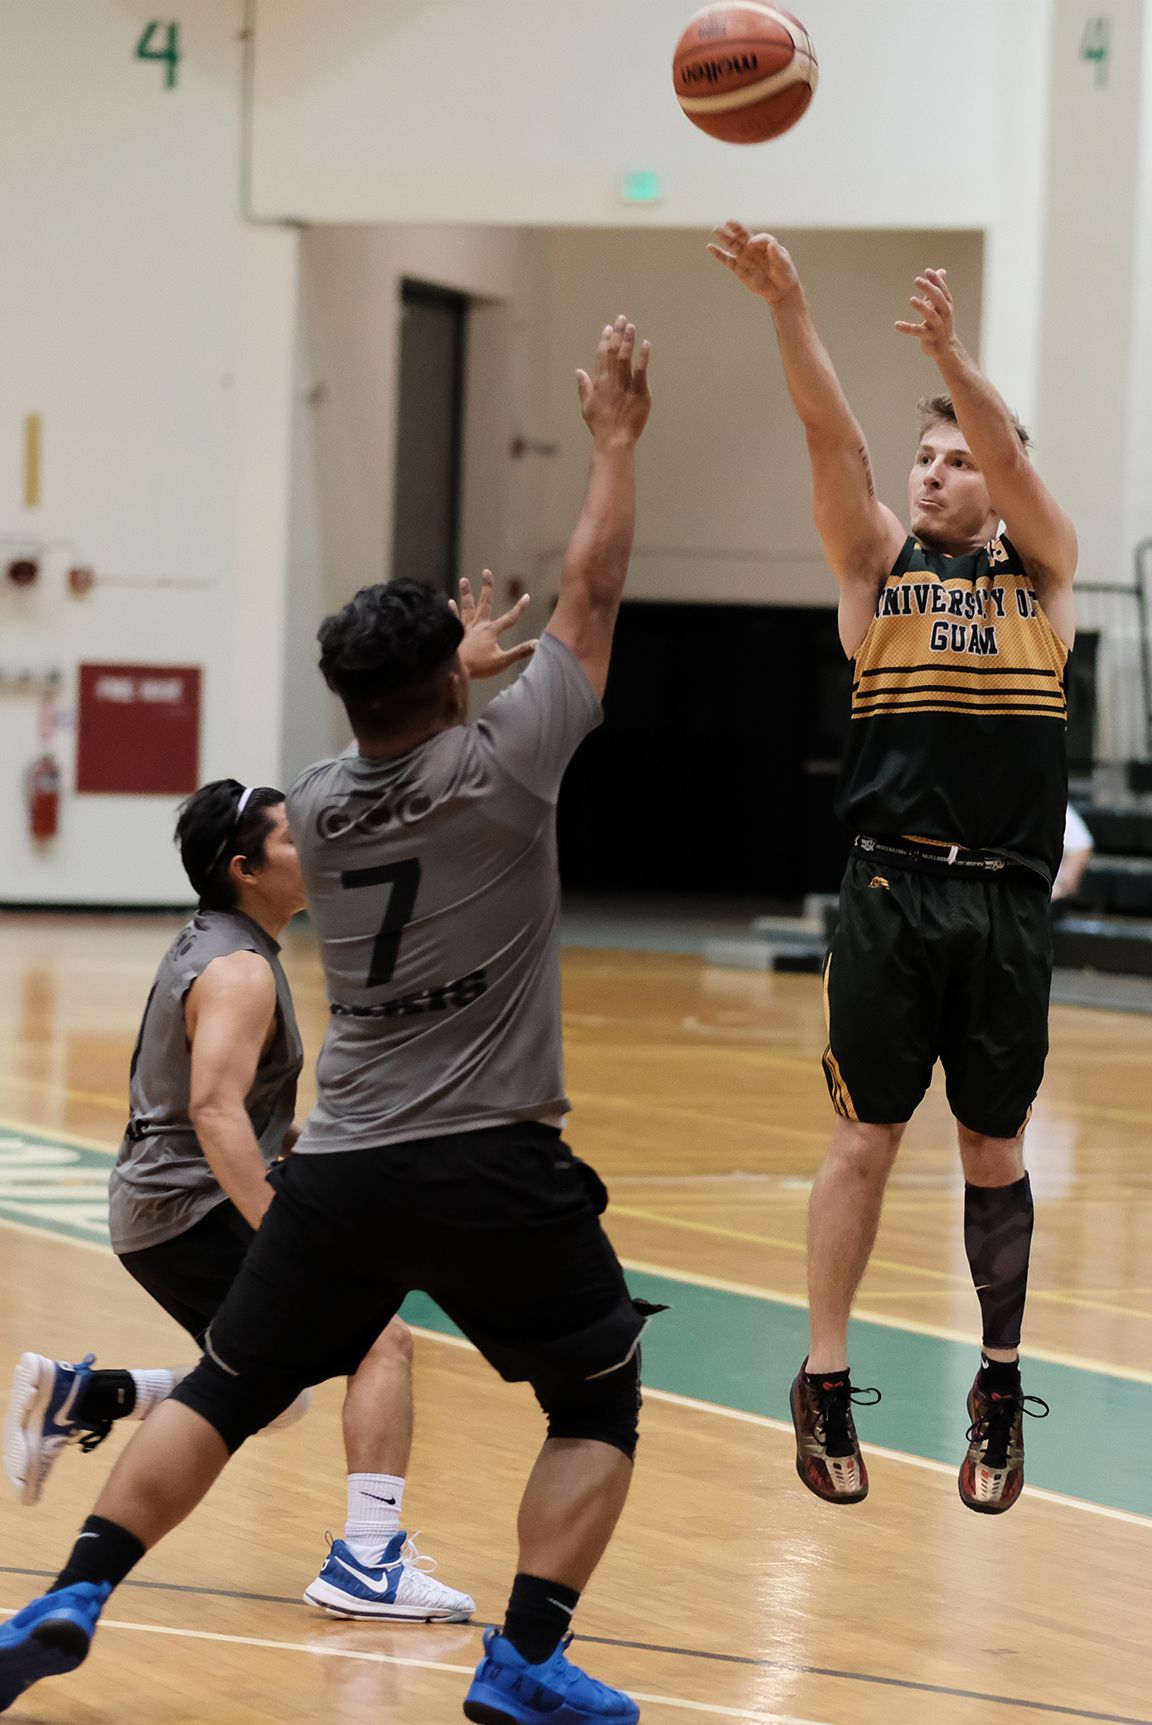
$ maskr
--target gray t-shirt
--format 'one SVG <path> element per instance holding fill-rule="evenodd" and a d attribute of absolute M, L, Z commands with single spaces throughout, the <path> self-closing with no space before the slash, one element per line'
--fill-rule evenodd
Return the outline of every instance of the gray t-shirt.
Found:
<path fill-rule="evenodd" d="M 257 953 L 271 965 L 276 985 L 276 1019 L 272 1042 L 260 1063 L 244 1104 L 267 1165 L 276 1160 L 294 1115 L 297 1081 L 304 1059 L 287 979 L 280 964 L 278 943 L 241 912 L 200 911 L 186 924 L 162 960 L 146 1005 L 130 1069 L 130 1119 L 110 1180 L 110 1232 L 113 1249 L 120 1254 L 154 1246 L 187 1231 L 226 1198 L 202 1152 L 189 1117 L 191 1055 L 184 1015 L 185 999 L 194 982 L 214 959 L 242 950 Z"/>
<path fill-rule="evenodd" d="M 357 1150 L 533 1119 L 558 1121 L 567 1109 L 562 1068 L 555 807 L 563 772 L 581 740 L 600 721 L 599 701 L 572 652 L 547 634 L 517 682 L 493 701 L 479 723 L 447 729 L 401 758 L 384 761 L 349 753 L 306 770 L 288 793 L 288 810 L 328 986 L 331 1020 L 317 1068 L 318 1100 L 307 1120 L 296 1153 Z"/>

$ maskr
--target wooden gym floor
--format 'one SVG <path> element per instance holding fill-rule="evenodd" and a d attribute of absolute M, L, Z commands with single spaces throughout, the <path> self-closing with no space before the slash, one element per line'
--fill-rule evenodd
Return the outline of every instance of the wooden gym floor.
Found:
<path fill-rule="evenodd" d="M 787 1725 L 1057 1725 L 1071 1720 L 1152 1725 L 1144 1649 L 1152 1597 L 1150 1166 L 1152 1018 L 1056 1008 L 1049 1075 L 1029 1136 L 1038 1210 L 1025 1387 L 1052 1402 L 1052 1418 L 1028 1425 L 1030 1492 L 1005 1519 L 970 1515 L 956 1497 L 976 1312 L 960 1238 L 961 1191 L 942 1093 L 935 1090 L 909 1130 L 862 1298 L 852 1355 L 857 1381 L 882 1387 L 884 1403 L 861 1419 L 874 1485 L 867 1504 L 839 1511 L 820 1504 L 796 1480 L 785 1404 L 803 1349 L 804 1214 L 808 1182 L 822 1154 L 830 1115 L 817 1061 L 823 1038 L 818 981 L 713 970 L 691 956 L 576 950 L 565 955 L 572 1144 L 611 1185 L 610 1229 L 637 1287 L 669 1301 L 646 1346 L 647 1399 L 635 1488 L 617 1538 L 580 1609 L 577 1655 L 598 1674 L 637 1693 L 646 1725 L 696 1718 Z M 309 1720 L 345 1725 L 432 1725 L 456 1719 L 485 1623 L 499 1617 L 514 1562 L 514 1505 L 540 1429 L 529 1392 L 506 1387 L 417 1299 L 417 1441 L 405 1508 L 445 1579 L 477 1596 L 477 1625 L 388 1628 L 326 1620 L 299 1601 L 344 1513 L 338 1386 L 325 1387 L 305 1425 L 248 1446 L 199 1512 L 143 1563 L 112 1604 L 86 1667 L 29 1693 L 5 1718 L 44 1725 L 244 1725 Z M 153 967 L 179 918 L 5 916 L 0 924 L 0 1369 L 26 1347 L 69 1358 L 93 1348 L 102 1364 L 151 1365 L 186 1359 L 184 1339 L 116 1265 L 102 1237 L 103 1181 L 124 1118 L 127 1063 Z M 0 1608 L 15 1609 L 55 1572 L 128 1427 L 91 1456 L 64 1455 L 37 1510 L 0 1498 Z M 290 934 L 287 957 L 310 1055 L 324 1030 L 324 992 L 307 934 Z"/>

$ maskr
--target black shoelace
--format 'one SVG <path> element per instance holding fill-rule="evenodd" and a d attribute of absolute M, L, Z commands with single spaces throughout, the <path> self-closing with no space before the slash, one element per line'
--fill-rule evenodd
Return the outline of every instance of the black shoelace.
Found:
<path fill-rule="evenodd" d="M 83 1453 L 89 1453 L 99 1446 L 110 1434 L 113 1422 L 109 1420 L 93 1422 L 89 1428 L 85 1429 L 77 1439 L 80 1448 Z"/>
<path fill-rule="evenodd" d="M 815 1423 L 815 1434 L 827 1454 L 834 1457 L 852 1454 L 856 1448 L 854 1428 L 851 1412 L 852 1405 L 870 1407 L 875 1405 L 883 1398 L 876 1387 L 856 1388 L 845 1382 L 830 1389 L 819 1391 L 819 1407 Z"/>
<path fill-rule="evenodd" d="M 984 1417 L 969 1428 L 968 1442 L 984 1442 L 983 1465 L 993 1469 L 1005 1469 L 1008 1464 L 1008 1454 L 1017 1420 L 1021 1413 L 1036 1418 L 1046 1418 L 1050 1412 L 1049 1406 L 1041 1397 L 1011 1395 L 987 1396 L 988 1407 Z"/>

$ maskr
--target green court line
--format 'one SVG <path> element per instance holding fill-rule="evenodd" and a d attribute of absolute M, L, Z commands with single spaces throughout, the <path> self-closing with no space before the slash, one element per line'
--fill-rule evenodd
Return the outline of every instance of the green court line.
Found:
<path fill-rule="evenodd" d="M 671 1277 L 633 1271 L 627 1275 L 633 1294 L 671 1308 L 651 1322 L 643 1343 L 643 1379 L 653 1388 L 788 1422 L 788 1388 L 806 1352 L 806 1312 L 765 1298 L 700 1287 Z M 1027 1421 L 1028 1481 L 1035 1486 L 1131 1513 L 1152 1516 L 1152 1488 L 1138 1435 L 1152 1422 L 1152 1386 L 1045 1362 L 1026 1362 L 1025 1391 L 1050 1401 L 1052 1417 Z M 862 1441 L 958 1467 L 964 1453 L 967 1424 L 966 1399 L 978 1359 L 977 1348 L 866 1322 L 853 1322 L 851 1348 L 854 1381 L 882 1388 L 883 1402 L 857 1416 Z M 426 1295 L 415 1294 L 404 1304 L 407 1321 L 446 1335 L 459 1333 Z"/>
<path fill-rule="evenodd" d="M 807 1347 L 805 1310 L 756 1294 L 706 1287 L 668 1275 L 633 1270 L 628 1275 L 633 1294 L 671 1308 L 653 1321 L 644 1339 L 644 1378 L 654 1389 L 788 1422 L 788 1388 Z M 1152 1517 L 1152 1491 L 1139 1437 L 1152 1423 L 1152 1385 L 1049 1361 L 1026 1361 L 1025 1391 L 1050 1401 L 1051 1418 L 1027 1422 L 1028 1478 L 1034 1486 L 1130 1513 Z M 857 1423 L 864 1442 L 957 1467 L 963 1453 L 967 1420 L 965 1402 L 977 1359 L 975 1347 L 903 1329 L 855 1321 L 851 1346 L 854 1380 L 879 1386 L 885 1398 L 876 1408 L 862 1411 Z M 0 1125 L 0 1220 L 76 1242 L 108 1248 L 104 1194 L 110 1157 L 67 1137 Z M 404 1304 L 408 1321 L 441 1334 L 459 1333 L 427 1296 L 416 1294 Z"/>

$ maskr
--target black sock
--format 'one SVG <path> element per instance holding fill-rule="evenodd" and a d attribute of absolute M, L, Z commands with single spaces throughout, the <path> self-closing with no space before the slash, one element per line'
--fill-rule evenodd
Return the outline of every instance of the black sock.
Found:
<path fill-rule="evenodd" d="M 982 1354 L 980 1375 L 981 1387 L 988 1392 L 1017 1392 L 1020 1385 L 1020 1372 L 1019 1361 L 1006 1362 L 990 1360 Z"/>
<path fill-rule="evenodd" d="M 137 1397 L 136 1386 L 129 1370 L 93 1370 L 73 1413 L 78 1423 L 99 1426 L 127 1417 L 134 1411 Z"/>
<path fill-rule="evenodd" d="M 138 1538 L 119 1525 L 102 1517 L 93 1515 L 86 1520 L 66 1565 L 47 1591 L 51 1592 L 81 1582 L 109 1582 L 114 1587 L 119 1585 L 145 1554 L 146 1548 Z"/>
<path fill-rule="evenodd" d="M 829 1387 L 837 1387 L 850 1384 L 850 1369 L 846 1367 L 833 1371 L 814 1373 L 804 1369 L 804 1377 L 809 1386 L 818 1391 L 822 1391 Z"/>
<path fill-rule="evenodd" d="M 977 1187 L 966 1183 L 964 1213 L 964 1244 L 982 1312 L 984 1348 L 1007 1350 L 1019 1347 L 1026 1297 L 1034 1213 L 1029 1176 L 1025 1174 L 1019 1181 L 1004 1187 Z"/>
<path fill-rule="evenodd" d="M 571 1619 L 580 1598 L 579 1591 L 562 1584 L 545 1580 L 520 1572 L 515 1577 L 502 1633 L 529 1664 L 541 1664 L 550 1657 L 570 1627 Z"/>

